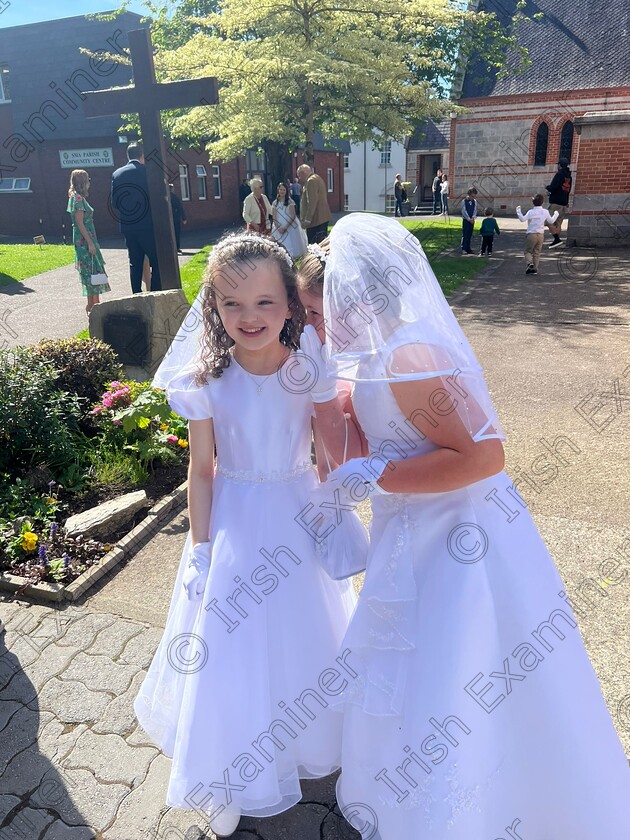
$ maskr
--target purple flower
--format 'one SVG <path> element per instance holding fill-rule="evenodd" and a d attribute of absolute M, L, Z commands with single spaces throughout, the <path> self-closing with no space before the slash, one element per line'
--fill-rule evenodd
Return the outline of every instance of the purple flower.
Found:
<path fill-rule="evenodd" d="M 48 561 L 47 550 L 46 546 L 43 544 L 38 547 L 38 559 L 42 565 L 47 565 Z"/>
<path fill-rule="evenodd" d="M 58 525 L 56 522 L 52 522 L 50 528 L 50 540 L 54 539 L 57 533 L 58 529 Z"/>
<path fill-rule="evenodd" d="M 54 480 L 51 480 L 48 484 L 49 489 L 52 490 L 56 483 Z"/>
<path fill-rule="evenodd" d="M 66 553 L 63 557 L 64 567 L 67 568 L 69 567 L 71 560 L 69 555 L 67 554 Z"/>

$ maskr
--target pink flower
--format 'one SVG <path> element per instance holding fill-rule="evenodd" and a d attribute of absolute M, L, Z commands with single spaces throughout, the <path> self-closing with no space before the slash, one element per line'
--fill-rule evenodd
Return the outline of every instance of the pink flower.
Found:
<path fill-rule="evenodd" d="M 100 405 L 95 406 L 91 412 L 91 414 L 95 415 L 98 414 L 104 410 L 104 406 L 99 404 Z"/>
<path fill-rule="evenodd" d="M 117 389 L 122 387 L 122 383 L 118 381 L 114 381 L 109 384 L 109 389 Z"/>
<path fill-rule="evenodd" d="M 177 443 L 178 439 L 177 435 L 176 435 L 171 434 L 166 436 L 167 441 L 173 443 Z"/>
<path fill-rule="evenodd" d="M 114 400 L 113 401 L 113 396 L 109 394 L 105 394 L 102 399 L 103 406 L 106 408 L 111 408 L 113 404 Z"/>
<path fill-rule="evenodd" d="M 122 425 L 122 421 L 119 419 L 113 419 L 112 421 L 113 425 L 118 426 Z"/>

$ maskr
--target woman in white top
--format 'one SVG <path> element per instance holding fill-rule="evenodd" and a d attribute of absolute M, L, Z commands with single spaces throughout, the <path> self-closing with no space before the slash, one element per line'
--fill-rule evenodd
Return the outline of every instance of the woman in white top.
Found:
<path fill-rule="evenodd" d="M 308 244 L 305 232 L 297 220 L 295 203 L 291 198 L 284 183 L 280 183 L 277 188 L 277 194 L 272 206 L 273 224 L 272 235 L 275 240 L 286 248 L 292 258 L 296 259 L 304 255 Z"/>
<path fill-rule="evenodd" d="M 263 181 L 259 178 L 255 177 L 250 180 L 249 184 L 252 191 L 244 200 L 242 216 L 247 225 L 247 231 L 253 231 L 265 235 L 270 235 L 271 229 L 270 215 L 272 215 L 272 207 L 267 197 L 263 191 Z"/>
<path fill-rule="evenodd" d="M 449 211 L 448 204 L 449 187 L 448 178 L 446 173 L 442 174 L 441 192 L 442 210 L 445 215 L 448 215 Z"/>

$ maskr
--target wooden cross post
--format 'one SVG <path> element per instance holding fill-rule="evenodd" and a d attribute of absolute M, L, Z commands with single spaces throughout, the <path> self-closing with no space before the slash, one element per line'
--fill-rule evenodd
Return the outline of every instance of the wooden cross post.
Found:
<path fill-rule="evenodd" d="M 156 79 L 150 30 L 145 28 L 128 32 L 133 72 L 134 85 L 127 87 L 85 92 L 84 110 L 87 118 L 128 113 L 138 113 L 144 149 L 148 186 L 148 196 L 155 236 L 162 290 L 181 288 L 169 189 L 165 145 L 162 130 L 160 112 L 164 110 L 211 105 L 218 103 L 218 87 L 216 78 L 206 78 L 158 84 Z"/>

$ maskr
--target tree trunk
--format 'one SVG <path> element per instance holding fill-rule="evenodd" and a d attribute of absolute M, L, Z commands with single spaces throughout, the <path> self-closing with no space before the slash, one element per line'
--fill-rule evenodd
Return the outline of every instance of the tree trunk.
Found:
<path fill-rule="evenodd" d="M 305 95 L 306 113 L 306 129 L 305 146 L 303 154 L 303 162 L 312 167 L 314 159 L 314 114 L 313 91 L 312 84 L 307 82 Z"/>
<path fill-rule="evenodd" d="M 267 162 L 267 174 L 270 182 L 268 186 L 269 192 L 268 197 L 272 202 L 275 197 L 279 182 L 286 183 L 287 179 L 292 180 L 291 175 L 291 157 L 287 145 L 274 141 L 266 141 L 264 145 Z"/>

